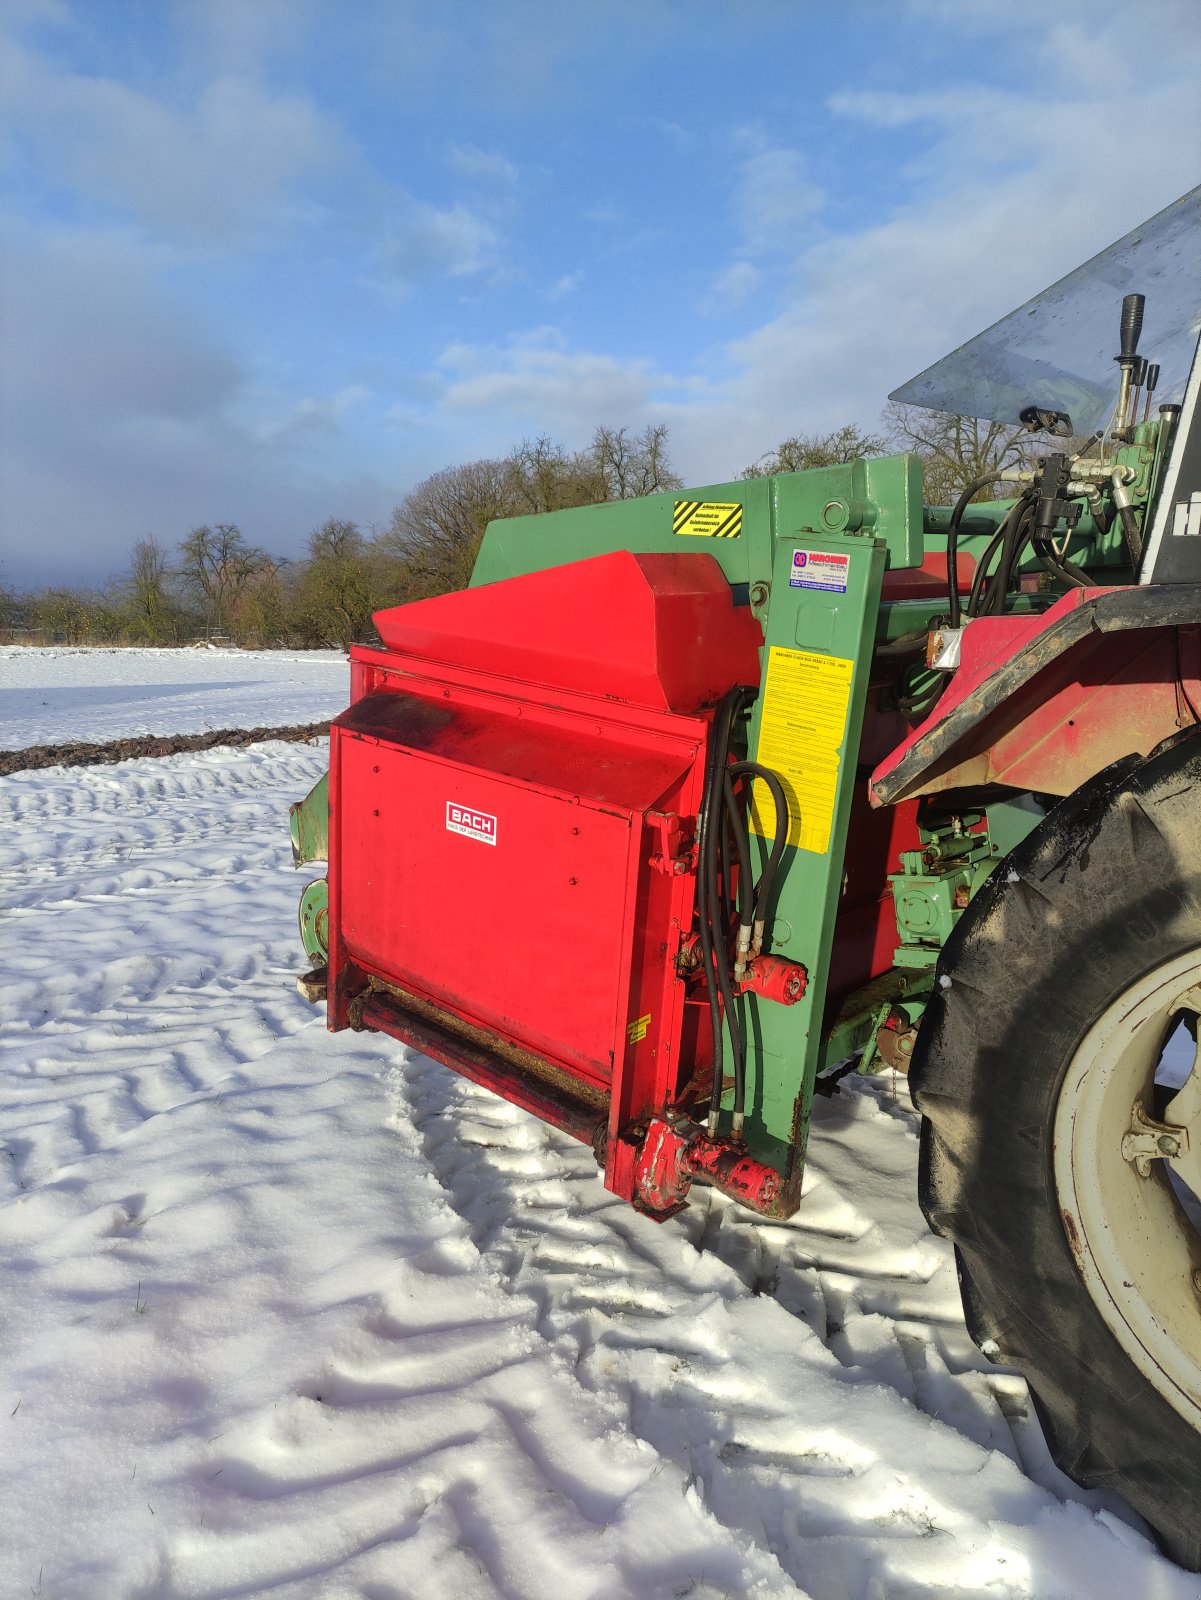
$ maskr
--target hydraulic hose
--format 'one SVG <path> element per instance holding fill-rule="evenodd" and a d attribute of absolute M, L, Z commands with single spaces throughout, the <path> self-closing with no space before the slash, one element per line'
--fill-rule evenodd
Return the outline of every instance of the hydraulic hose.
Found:
<path fill-rule="evenodd" d="M 734 976 L 738 981 L 743 977 L 746 962 L 749 956 L 752 935 L 754 892 L 752 880 L 750 847 L 746 820 L 736 801 L 731 768 L 727 767 L 724 777 L 724 801 L 728 827 L 727 842 L 732 844 L 737 867 L 738 932 L 735 957 Z M 722 881 L 727 883 L 731 875 L 730 855 L 726 855 Z"/>
<path fill-rule="evenodd" d="M 995 480 L 996 476 L 994 472 L 974 479 L 964 488 L 952 511 L 947 534 L 948 604 L 948 624 L 951 629 L 957 630 L 961 623 L 961 609 L 959 589 L 958 540 L 959 529 L 965 510 L 975 494 Z"/>
<path fill-rule="evenodd" d="M 968 617 L 977 616 L 988 568 L 1004 539 L 1004 524 L 1002 524 L 986 548 L 978 563 L 969 594 L 966 609 Z"/>
<path fill-rule="evenodd" d="M 1036 545 L 1040 559 L 1047 570 L 1071 587 L 1085 588 L 1091 586 L 1094 580 L 1082 569 L 1066 559 L 1058 557 L 1048 546 L 1040 548 Z"/>
<path fill-rule="evenodd" d="M 735 971 L 740 977 L 749 956 L 762 948 L 767 907 L 787 840 L 791 820 L 787 795 L 778 776 L 755 761 L 729 761 L 731 735 L 735 719 L 753 690 L 741 687 L 728 693 L 719 704 L 712 725 L 698 831 L 698 909 L 701 951 L 706 977 L 713 1044 L 713 1071 L 708 1119 L 709 1136 L 717 1134 L 722 1094 L 723 1018 L 729 1032 L 734 1080 L 732 1133 L 741 1137 L 745 1117 L 746 1053 L 729 959 L 729 900 L 735 871 L 739 925 Z M 738 779 L 747 777 L 763 780 L 771 793 L 776 810 L 775 838 L 758 885 L 753 880 L 749 834 L 743 808 L 734 789 Z"/>
<path fill-rule="evenodd" d="M 996 571 L 982 596 L 977 614 L 996 615 L 1004 611 L 1006 597 L 1013 583 L 1016 570 L 1026 543 L 1034 537 L 1034 509 L 1031 501 L 1023 498 L 1017 501 L 1003 524 L 1004 535 Z"/>
<path fill-rule="evenodd" d="M 718 882 L 720 845 L 726 822 L 725 791 L 731 724 L 746 695 L 753 692 L 739 687 L 728 692 L 719 703 L 712 723 L 698 831 L 698 913 L 700 944 L 705 973 L 712 1035 L 713 1063 L 708 1124 L 711 1135 L 716 1132 L 722 1092 L 723 1006 L 730 1033 L 737 1095 L 745 1080 L 745 1063 L 729 967 L 726 928 L 714 926 L 721 915 Z"/>
<path fill-rule="evenodd" d="M 978 564 L 968 599 L 967 610 L 969 616 L 992 613 L 998 608 L 995 597 L 998 590 L 1002 596 L 1007 592 L 1012 578 L 1013 567 L 1024 542 L 1023 527 L 1028 509 L 1026 496 L 1020 496 L 999 525 Z M 999 549 L 1000 555 L 990 582 L 988 568 Z"/>
<path fill-rule="evenodd" d="M 740 863 L 740 899 L 739 960 L 744 956 L 746 939 L 753 915 L 753 940 L 749 953 L 758 954 L 762 947 L 767 905 L 789 832 L 790 812 L 786 794 L 778 776 L 755 761 L 735 762 L 728 770 L 726 779 L 728 795 L 732 804 L 734 780 L 748 775 L 764 781 L 772 794 L 776 812 L 776 826 L 772 849 L 758 884 L 753 891 L 753 913 L 750 908 L 752 900 L 749 841 L 745 824 L 740 815 L 736 835 L 742 855 Z M 745 1114 L 745 1045 L 740 1033 L 735 1071 L 734 1097 L 732 1111 L 732 1130 L 735 1136 L 741 1136 Z M 746 887 L 745 898 L 741 890 L 744 880 Z"/>
<path fill-rule="evenodd" d="M 1132 504 L 1126 503 L 1119 503 L 1118 510 L 1133 569 L 1137 573 L 1142 553 L 1142 537 Z"/>
<path fill-rule="evenodd" d="M 747 760 L 734 763 L 730 770 L 731 781 L 745 775 L 761 780 L 771 793 L 776 815 L 775 833 L 770 854 L 755 891 L 754 917 L 756 945 L 761 948 L 767 906 L 787 840 L 791 822 L 790 810 L 786 793 L 777 774 L 756 762 Z"/>

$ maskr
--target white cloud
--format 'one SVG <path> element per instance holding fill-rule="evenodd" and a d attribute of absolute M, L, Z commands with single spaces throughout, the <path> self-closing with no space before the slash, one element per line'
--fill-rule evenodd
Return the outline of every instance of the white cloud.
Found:
<path fill-rule="evenodd" d="M 830 95 L 825 104 L 836 114 L 864 125 L 892 129 L 920 123 L 969 125 L 983 118 L 991 119 L 1008 99 L 1017 104 L 1023 100 L 1016 90 L 1010 97 L 994 89 L 974 88 L 940 92 L 840 91 Z"/>
<path fill-rule="evenodd" d="M 612 421 L 639 426 L 652 412 L 656 396 L 679 385 L 645 361 L 623 359 L 588 351 L 568 351 L 556 329 L 544 327 L 513 336 L 504 346 L 451 345 L 438 362 L 445 381 L 438 405 L 439 412 L 487 414 L 515 431 L 548 432 L 573 444 L 589 434 L 598 423 Z"/>
<path fill-rule="evenodd" d="M 0 518 L 9 532 L 3 576 L 14 582 L 97 581 L 121 567 L 132 540 L 153 532 L 169 546 L 203 521 L 236 520 L 251 539 L 287 554 L 297 553 L 306 531 L 330 513 L 366 521 L 384 516 L 396 493 L 357 468 L 344 452 L 336 415 L 357 403 L 354 389 L 300 403 L 292 425 L 264 438 L 254 423 L 247 374 L 240 363 L 196 322 L 185 303 L 163 291 L 141 243 L 129 234 L 63 231 L 48 237 L 12 238 L 5 257 L 4 298 L 21 310 L 6 326 L 6 360 L 0 370 Z"/>
<path fill-rule="evenodd" d="M 330 395 L 306 396 L 286 407 L 282 415 L 255 424 L 251 427 L 255 437 L 265 443 L 309 441 L 334 434 L 346 416 L 370 397 L 370 392 L 363 384 L 351 384 Z"/>
<path fill-rule="evenodd" d="M 805 229 L 826 200 L 822 188 L 809 177 L 806 159 L 802 151 L 773 143 L 759 127 L 741 128 L 734 136 L 733 147 L 742 153 L 739 165 L 734 210 L 742 235 L 745 255 L 755 256 L 795 252 L 803 242 Z"/>
<path fill-rule="evenodd" d="M 451 143 L 448 150 L 447 159 L 452 169 L 467 179 L 500 189 L 511 188 L 517 184 L 519 176 L 516 166 L 504 156 L 496 152 L 487 151 L 470 144 Z"/>
<path fill-rule="evenodd" d="M 404 286 L 436 274 L 464 277 L 497 268 L 499 261 L 499 240 L 493 227 L 477 214 L 461 204 L 441 209 L 426 202 L 411 202 L 373 255 L 376 269 L 385 278 Z"/>
<path fill-rule="evenodd" d="M 166 237 L 209 243 L 253 242 L 303 214 L 302 195 L 350 159 L 340 131 L 303 94 L 272 94 L 249 78 L 225 75 L 208 81 L 186 106 L 176 107 L 115 79 L 61 70 L 36 53 L 10 43 L 2 47 L 8 118 L 60 183 L 66 180 L 90 202 L 102 201 Z"/>
<path fill-rule="evenodd" d="M 756 266 L 745 260 L 739 260 L 734 262 L 714 280 L 705 303 L 705 309 L 719 310 L 738 307 L 752 294 L 761 282 L 762 274 Z"/>
<path fill-rule="evenodd" d="M 548 338 L 454 354 L 454 376 L 441 404 L 519 416 L 531 431 L 554 431 L 561 416 L 580 429 L 601 419 L 669 422 L 672 457 L 689 483 L 721 482 L 790 433 L 827 430 L 848 421 L 873 426 L 889 391 L 1193 186 L 1201 120 L 1194 84 L 1201 73 L 1201 45 L 1171 12 L 1161 24 L 1155 73 L 1147 81 L 1158 124 L 1174 135 L 1157 143 L 1155 165 L 1147 166 L 1148 141 L 1132 138 L 1129 119 L 1114 116 L 1107 78 L 1074 79 L 1071 99 L 1059 90 L 1063 61 L 1101 61 L 1116 47 L 1120 26 L 1080 33 L 1065 25 L 1022 51 L 1028 69 L 1020 88 L 987 94 L 968 84 L 928 102 L 931 137 L 894 211 L 843 234 L 797 226 L 808 202 L 804 193 L 772 219 L 771 206 L 790 184 L 767 182 L 771 171 L 806 182 L 797 163 L 759 160 L 779 152 L 762 144 L 749 155 L 764 226 L 791 221 L 791 276 L 775 316 L 706 360 L 703 380 L 664 375 L 651 362 L 619 361 Z M 726 289 L 751 283 L 743 256 L 724 273 Z M 917 109 L 909 100 L 887 104 L 882 119 Z M 843 99 L 839 114 L 854 115 L 859 103 Z M 985 108 L 973 119 L 965 115 L 968 104 Z"/>

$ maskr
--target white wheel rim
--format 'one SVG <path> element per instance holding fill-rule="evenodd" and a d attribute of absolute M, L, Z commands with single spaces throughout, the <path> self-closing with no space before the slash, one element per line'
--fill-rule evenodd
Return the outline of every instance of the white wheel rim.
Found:
<path fill-rule="evenodd" d="M 1201 1201 L 1201 1067 L 1195 1054 L 1183 1085 L 1157 1115 L 1151 1091 L 1172 1019 L 1186 1012 L 1201 1013 L 1201 949 L 1161 966 L 1133 985 L 1105 1011 L 1083 1040 L 1067 1074 L 1057 1109 L 1054 1133 L 1054 1179 L 1067 1239 L 1095 1305 L 1121 1346 L 1152 1385 L 1195 1428 L 1201 1431 L 1201 1242 L 1194 1203 L 1182 1204 L 1173 1177 Z M 1136 1123 L 1136 1100 L 1151 1118 L 1187 1129 L 1188 1142 L 1173 1140 L 1179 1153 L 1170 1160 L 1159 1151 L 1139 1169 L 1129 1152 L 1147 1146 L 1122 1141 Z"/>

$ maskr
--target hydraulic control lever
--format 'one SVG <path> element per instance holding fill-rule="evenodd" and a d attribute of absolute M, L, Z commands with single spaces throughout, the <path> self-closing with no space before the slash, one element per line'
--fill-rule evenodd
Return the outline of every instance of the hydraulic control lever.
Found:
<path fill-rule="evenodd" d="M 1121 375 L 1119 397 L 1115 414 L 1115 432 L 1124 432 L 1130 424 L 1130 407 L 1132 388 L 1138 363 L 1137 346 L 1141 334 L 1146 297 L 1140 293 L 1132 293 L 1123 297 L 1120 325 L 1120 351 L 1114 358 L 1119 364 Z"/>

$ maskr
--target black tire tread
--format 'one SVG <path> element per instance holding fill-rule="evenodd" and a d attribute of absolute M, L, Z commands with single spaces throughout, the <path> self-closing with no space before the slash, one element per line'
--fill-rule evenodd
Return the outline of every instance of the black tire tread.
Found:
<path fill-rule="evenodd" d="M 1118 1491 L 1155 1527 L 1167 1552 L 1188 1569 L 1201 1570 L 1201 1435 L 1147 1383 L 1104 1324 L 1077 1269 L 1055 1198 L 1050 1147 L 1058 1090 L 1082 1036 L 1115 996 L 1162 961 L 1201 943 L 1201 735 L 1179 737 L 1148 758 L 1126 757 L 1062 802 L 993 873 L 945 946 L 909 1074 L 914 1101 L 923 1116 L 919 1200 L 932 1227 L 955 1243 L 968 1330 L 980 1345 L 990 1340 L 1027 1377 L 1054 1459 L 1076 1482 Z"/>

